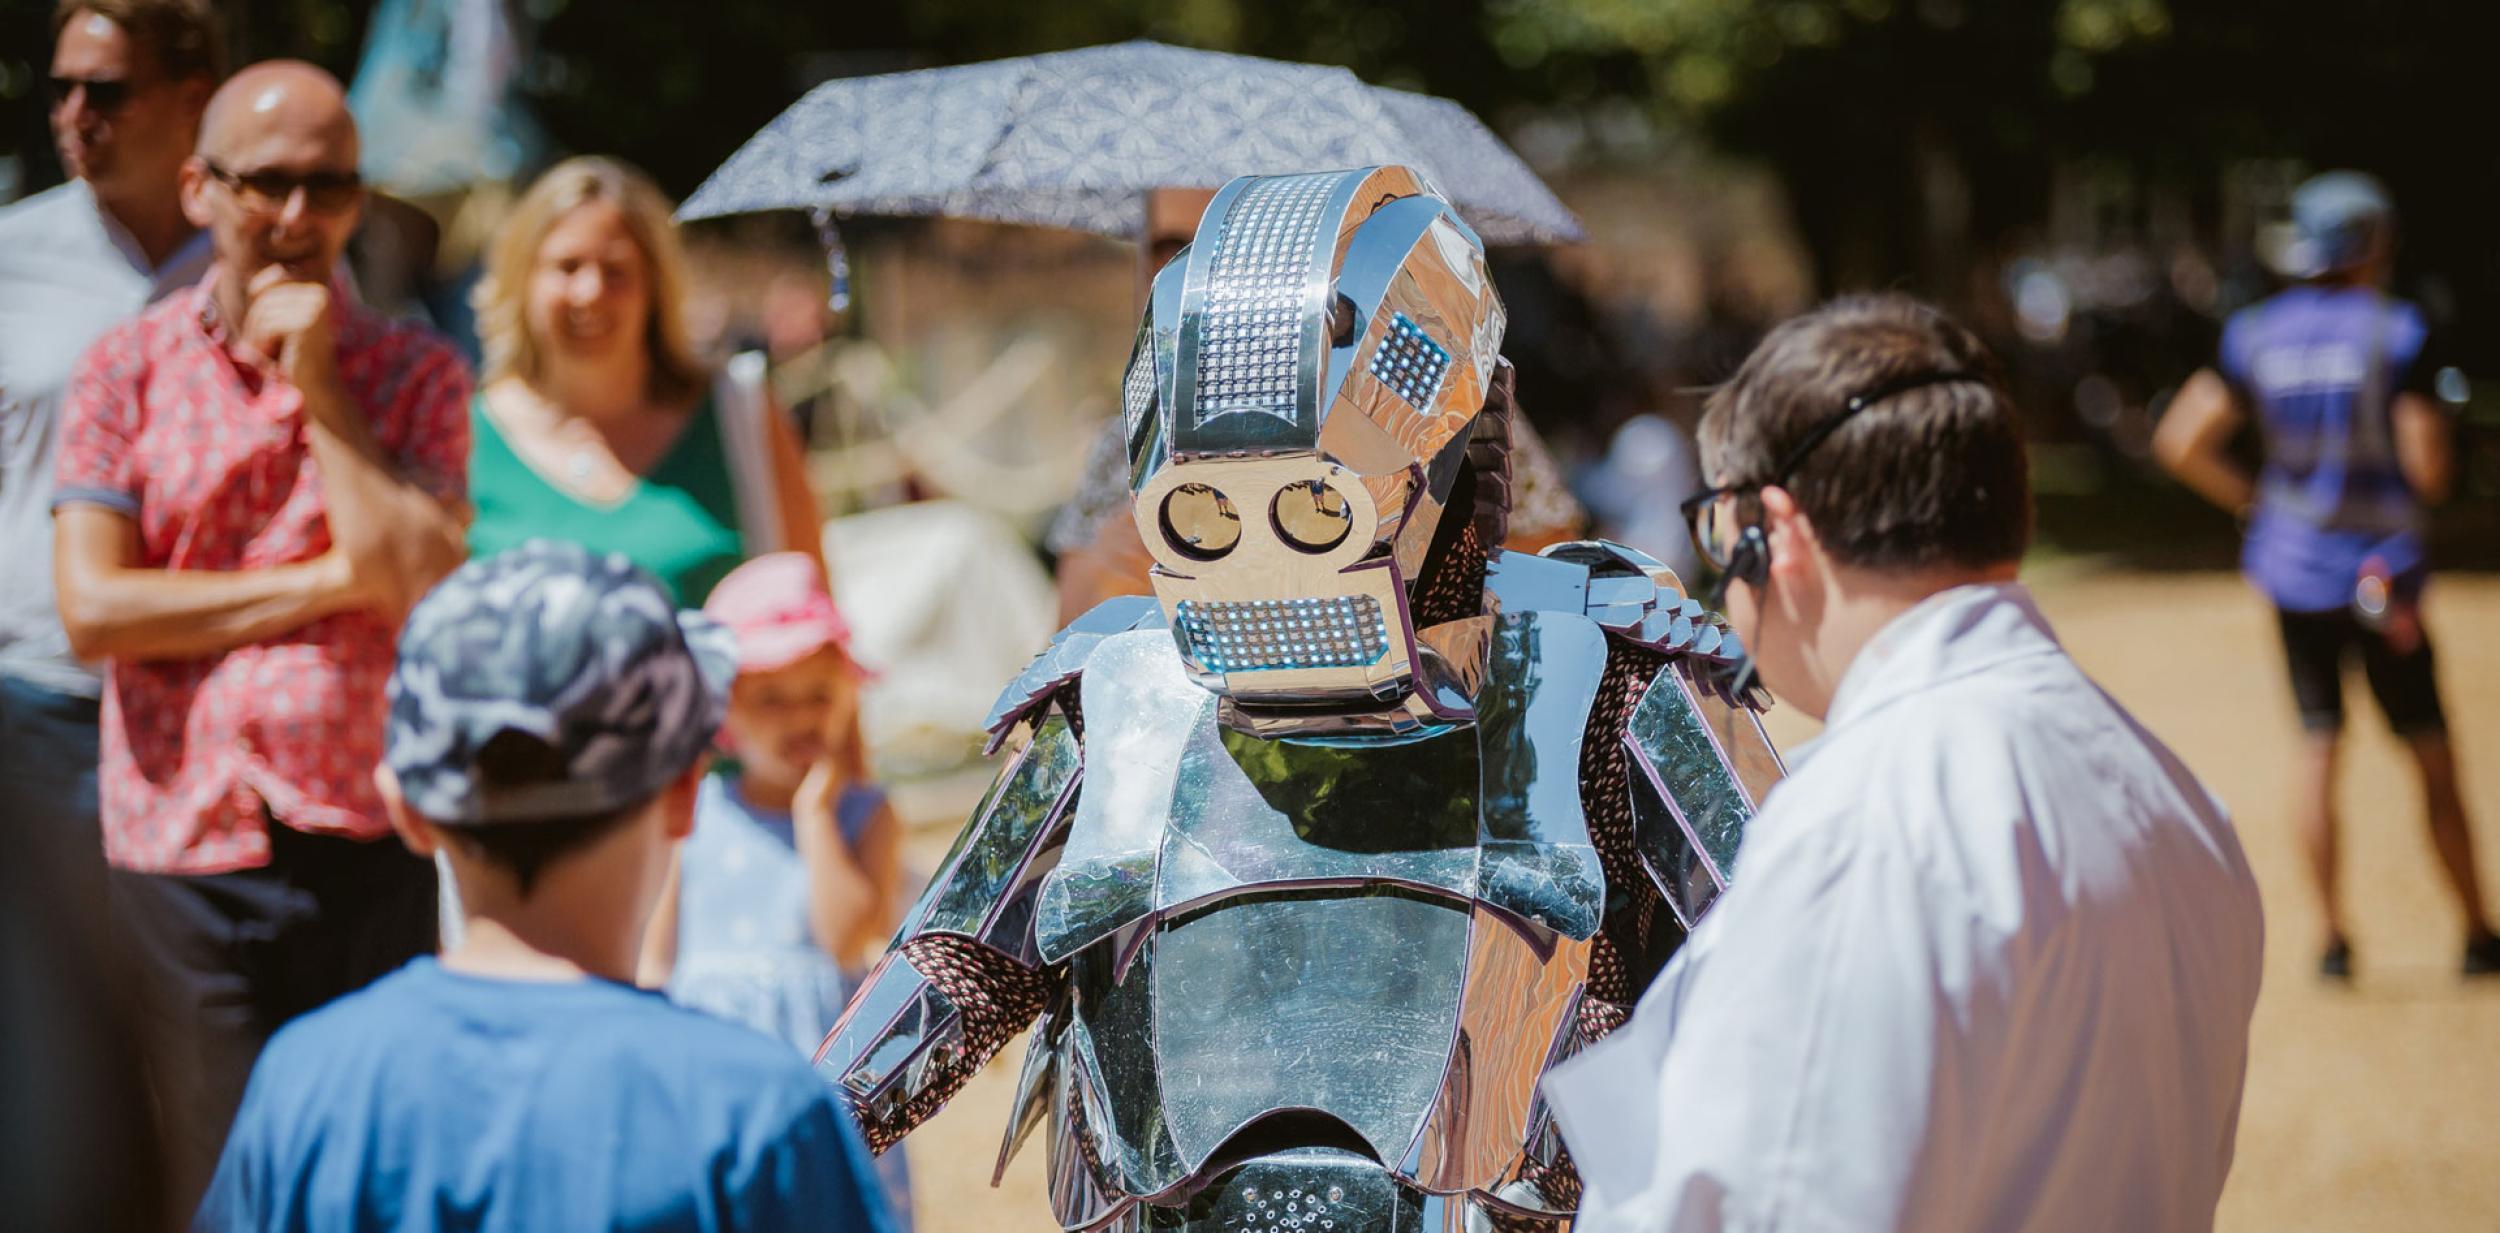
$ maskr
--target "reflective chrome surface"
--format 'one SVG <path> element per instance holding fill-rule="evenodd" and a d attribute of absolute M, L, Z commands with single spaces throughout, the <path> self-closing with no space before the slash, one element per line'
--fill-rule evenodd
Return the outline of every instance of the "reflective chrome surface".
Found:
<path fill-rule="evenodd" d="M 1628 787 L 1641 862 L 1679 922 L 1688 930 L 1698 923 L 1723 887 L 1716 869 L 1703 858 L 1681 814 L 1666 802 L 1657 768 L 1648 761 L 1648 751 L 1627 736 L 1630 770 Z"/>
<path fill-rule="evenodd" d="M 1457 1035 L 1432 1113 L 1414 1142 L 1402 1170 L 1421 1188 L 1447 1193 L 1494 1188 L 1515 1176 L 1531 1134 L 1531 1116 L 1538 1103 L 1538 1082 L 1557 1049 L 1559 1036 L 1577 1029 L 1571 1018 L 1587 967 L 1587 942 L 1547 937 L 1548 945 L 1538 946 L 1502 919 L 1480 909 L 1474 919 Z"/>
<path fill-rule="evenodd" d="M 1634 713 L 1628 734 L 1635 750 L 1635 769 L 1647 771 L 1660 800 L 1678 819 L 1688 839 L 1719 885 L 1731 879 L 1745 824 L 1781 772 L 1777 757 L 1752 710 L 1731 704 L 1716 691 L 1697 686 L 1686 664 L 1676 663 L 1663 668 L 1649 686 Z"/>
<path fill-rule="evenodd" d="M 1316 387 L 1318 352 L 1328 345 L 1324 329 L 1332 197 L 1347 172 L 1235 179 L 1209 203 L 1194 244 L 1184 296 L 1178 379 L 1184 402 L 1174 408 L 1173 439 L 1177 452 L 1307 446 L 1317 428 Z"/>
<path fill-rule="evenodd" d="M 1118 945 L 1091 946 L 1074 957 L 1068 965 L 1072 1011 L 1059 1064 L 1070 1093 L 1068 1105 L 1078 1114 L 1111 1191 L 1138 1197 L 1160 1196 L 1181 1186 L 1190 1176 L 1171 1131 L 1158 1063 L 1160 1052 L 1153 974 L 1157 964 L 1157 937 L 1150 930 L 1140 940 L 1135 958 L 1123 966 Z"/>
<path fill-rule="evenodd" d="M 1483 754 L 1480 846 L 1483 869 L 1476 895 L 1487 903 L 1576 939 L 1595 932 L 1606 900 L 1603 872 L 1588 833 L 1580 798 L 1579 765 L 1585 731 L 1606 660 L 1604 637 L 1588 621 L 1565 614 L 1528 612 L 1505 615 L 1494 625 L 1487 679 L 1479 701 L 1476 734 Z"/>
<path fill-rule="evenodd" d="M 1581 811 L 1577 773 L 1580 748 L 1605 656 L 1602 636 L 1586 621 L 1566 614 L 1520 613 L 1489 622 L 1477 723 L 1377 739 L 1266 739 L 1217 725 L 1211 697 L 1191 685 L 1168 641 L 1149 630 L 1116 636 L 1099 647 L 1082 686 L 1092 766 L 1059 866 L 1043 879 L 1037 918 L 1038 955 L 1053 963 L 1104 934 L 1149 915 L 1260 887 L 1390 882 L 1484 901 L 1524 922 L 1582 939 L 1594 932 L 1606 898 L 1603 878 Z"/>
<path fill-rule="evenodd" d="M 1206 1233 L 1274 1230 L 1278 1233 L 1352 1233 L 1356 1231 L 1421 1229 L 1422 1197 L 1397 1185 L 1378 1165 L 1351 1152 L 1329 1148 L 1307 1148 L 1257 1159 L 1221 1178 L 1183 1212 L 1182 1222 L 1167 1227 Z"/>
<path fill-rule="evenodd" d="M 1326 552 L 1344 542 L 1353 529 L 1353 521 L 1346 495 L 1321 480 L 1307 480 L 1289 485 L 1277 492 L 1270 504 L 1271 516 L 1281 536 L 1294 547 L 1313 552 Z"/>
<path fill-rule="evenodd" d="M 1228 495 L 1206 484 L 1190 483 L 1178 486 L 1162 499 L 1159 526 L 1168 545 L 1184 555 L 1200 561 L 1215 561 L 1238 545 L 1242 533 L 1241 516 Z"/>
<path fill-rule="evenodd" d="M 1031 887 L 1022 895 L 1009 893 L 1024 882 L 1040 841 L 1072 801 L 1081 754 L 1067 718 L 1054 714 L 1039 723 L 1032 743 L 1005 767 L 898 932 L 898 940 L 928 932 L 952 932 L 989 943 L 1012 956 L 1027 943 Z"/>
<path fill-rule="evenodd" d="M 1102 639 L 1112 634 L 1161 625 L 1162 610 L 1149 596 L 1121 596 L 1104 601 L 1058 632 L 1031 664 L 1003 689 L 983 725 L 989 736 L 987 752 L 995 752 L 1016 725 L 1049 701 L 1051 695 L 1077 676 Z"/>
<path fill-rule="evenodd" d="M 1062 961 L 1087 944 L 1147 914 L 1154 908 L 1155 872 L 1180 772 L 1180 751 L 1189 735 L 1211 726 L 1217 698 L 1190 682 L 1167 634 L 1138 631 L 1104 639 L 1092 657 L 1080 685 L 1083 710 L 1089 718 L 1086 741 L 1090 783 L 1077 799 L 1073 827 L 1056 869 L 1043 880 L 1034 927 L 1040 954 L 1050 962 Z"/>
<path fill-rule="evenodd" d="M 1161 927 L 1151 955 L 1157 1065 L 1163 1078 L 1162 1097 L 1173 1139 L 1190 1169 L 1203 1167 L 1232 1133 L 1275 1109 L 1312 1109 L 1345 1123 L 1386 1159 L 1404 1155 L 1441 1084 L 1457 1022 L 1458 997 L 1468 964 L 1469 914 L 1464 906 L 1382 892 L 1247 898 Z"/>
<path fill-rule="evenodd" d="M 1381 516 L 1370 489 L 1342 467 L 1303 455 L 1183 461 L 1166 467 L 1139 491 L 1133 513 L 1155 566 L 1148 575 L 1197 684 L 1212 692 L 1267 705 L 1368 704 L 1391 700 L 1410 688 L 1416 652 L 1403 580 L 1389 558 L 1365 558 Z M 1313 484 L 1329 489 L 1342 502 L 1347 531 L 1325 547 L 1294 542 L 1268 510 L 1298 500 L 1308 505 Z M 1227 510 L 1240 510 L 1240 522 L 1230 521 Z"/>
<path fill-rule="evenodd" d="M 901 954 L 891 953 L 873 970 L 820 1049 L 815 1063 L 819 1074 L 847 1090 L 866 1119 L 886 1123 L 898 1115 L 911 1094 L 931 1084 L 930 1067 L 950 1065 L 962 1047 L 961 1011 Z"/>
<path fill-rule="evenodd" d="M 1056 1041 L 1061 1029 L 1058 1007 L 1046 1010 L 1029 1032 L 1007 1123 L 989 1184 L 998 1186 L 1009 1164 L 1033 1132 L 1051 1113 L 1059 1090 Z"/>
<path fill-rule="evenodd" d="M 1504 1211 L 1479 1194 L 1441 1195 L 1415 1189 L 1357 1153 L 1334 1147 L 1301 1147 L 1259 1156 L 1213 1179 L 1198 1194 L 1166 1208 L 1140 1204 L 1121 1211 L 1089 1233 L 1309 1233 L 1497 1233 L 1496 1213 Z M 1569 1233 L 1569 1219 L 1532 1224 L 1514 1222 L 1506 1227 Z"/>
<path fill-rule="evenodd" d="M 1590 571 L 1563 559 L 1506 551 L 1492 554 L 1488 562 L 1487 587 L 1498 609 L 1504 612 L 1535 610 L 1566 612 L 1584 612 Z"/>

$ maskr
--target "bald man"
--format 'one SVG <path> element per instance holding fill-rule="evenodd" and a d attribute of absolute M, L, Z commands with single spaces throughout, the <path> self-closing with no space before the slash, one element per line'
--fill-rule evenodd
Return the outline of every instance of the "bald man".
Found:
<path fill-rule="evenodd" d="M 362 206 L 357 135 L 338 82 L 313 65 L 273 61 L 241 70 L 208 101 L 195 154 L 181 168 L 181 209 L 213 245 L 206 277 L 101 338 L 76 366 L 66 401 L 54 492 L 56 582 L 63 626 L 80 656 L 105 662 L 98 789 L 103 841 L 118 903 L 151 969 L 153 990 L 183 1062 L 160 1093 L 176 1128 L 177 1201 L 189 1201 L 205 1181 L 260 1046 L 281 1024 L 430 950 L 435 930 L 433 871 L 395 843 L 374 785 L 396 629 L 408 606 L 462 557 L 469 375 L 449 345 L 416 327 L 366 313 L 329 281 Z"/>

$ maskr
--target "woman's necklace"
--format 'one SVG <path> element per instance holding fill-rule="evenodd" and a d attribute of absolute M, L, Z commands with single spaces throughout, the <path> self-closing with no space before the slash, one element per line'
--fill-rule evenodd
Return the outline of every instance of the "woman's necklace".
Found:
<path fill-rule="evenodd" d="M 550 455 L 563 484 L 576 494 L 594 500 L 613 499 L 616 474 L 623 465 L 598 429 L 579 417 L 567 415 L 540 392 L 524 387 L 532 416 L 538 423 L 537 434 L 545 444 L 543 457 Z M 603 456 L 614 461 L 603 467 Z"/>

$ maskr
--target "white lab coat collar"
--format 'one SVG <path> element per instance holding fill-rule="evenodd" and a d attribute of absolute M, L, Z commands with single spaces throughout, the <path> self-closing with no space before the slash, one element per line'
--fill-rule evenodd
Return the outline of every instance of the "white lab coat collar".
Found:
<path fill-rule="evenodd" d="M 2060 646 L 2025 585 L 2010 583 L 1960 585 L 1931 595 L 1887 623 L 1861 650 L 1845 671 L 1826 717 L 1826 731 L 1835 731 L 1868 718 L 1901 699 L 2026 656 L 2058 653 Z"/>

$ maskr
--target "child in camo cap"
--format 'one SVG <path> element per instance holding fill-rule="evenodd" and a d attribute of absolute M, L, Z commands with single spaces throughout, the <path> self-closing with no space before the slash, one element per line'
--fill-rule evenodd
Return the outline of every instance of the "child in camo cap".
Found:
<path fill-rule="evenodd" d="M 466 926 L 461 943 L 289 1025 L 263 1053 L 195 1228 L 275 1230 L 597 1228 L 627 1230 L 887 1229 L 863 1146 L 820 1082 L 776 1040 L 672 1005 L 630 984 L 643 929 L 690 823 L 706 752 L 720 723 L 736 657 L 728 633 L 699 614 L 676 612 L 655 581 L 619 556 L 596 556 L 575 545 L 533 541 L 462 567 L 415 606 L 402 632 L 390 696 L 385 765 L 376 772 L 402 840 L 421 856 L 443 851 L 455 872 Z"/>

